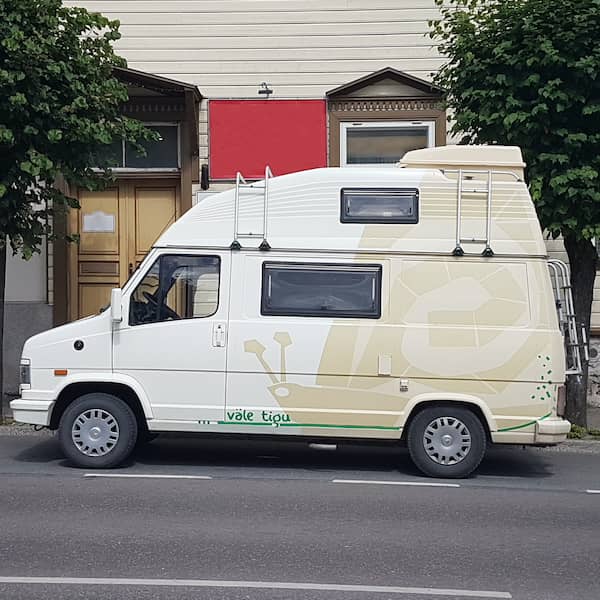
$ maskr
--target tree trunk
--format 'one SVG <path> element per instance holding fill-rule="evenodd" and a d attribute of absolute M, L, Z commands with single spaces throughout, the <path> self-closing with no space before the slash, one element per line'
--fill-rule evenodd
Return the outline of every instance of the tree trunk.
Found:
<path fill-rule="evenodd" d="M 4 416 L 3 412 L 5 396 L 4 395 L 4 370 L 4 314 L 5 292 L 6 270 L 6 244 L 2 244 L 0 247 L 0 422 L 2 422 Z"/>
<path fill-rule="evenodd" d="M 597 254 L 596 249 L 590 240 L 578 239 L 574 236 L 570 235 L 564 238 L 564 243 L 569 259 L 571 275 L 571 283 L 575 310 L 578 324 L 584 325 L 589 340 L 591 313 L 596 272 Z M 567 393 L 566 416 L 571 422 L 587 428 L 587 401 L 588 363 L 582 353 L 582 377 L 570 377 L 567 383 Z"/>

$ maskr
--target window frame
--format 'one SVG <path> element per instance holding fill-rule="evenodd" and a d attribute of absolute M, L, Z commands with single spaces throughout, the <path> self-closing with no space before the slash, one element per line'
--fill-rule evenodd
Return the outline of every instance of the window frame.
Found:
<path fill-rule="evenodd" d="M 115 167 L 111 167 L 111 171 L 118 174 L 135 173 L 142 173 L 146 172 L 151 173 L 155 172 L 162 173 L 178 173 L 181 169 L 181 124 L 178 122 L 161 122 L 149 121 L 142 124 L 150 128 L 159 126 L 166 127 L 177 127 L 177 167 L 126 167 L 126 143 L 124 139 L 121 140 L 121 164 L 124 166 Z"/>
<path fill-rule="evenodd" d="M 383 263 L 338 263 L 271 261 L 263 261 L 261 276 L 260 311 L 261 316 L 276 317 L 312 317 L 333 319 L 337 318 L 360 319 L 381 319 L 382 312 Z M 352 311 L 352 312 L 339 310 L 327 312 L 317 311 L 305 311 L 273 309 L 268 308 L 266 302 L 268 297 L 267 292 L 267 273 L 269 268 L 277 268 L 280 267 L 300 270 L 303 269 L 308 270 L 313 269 L 321 271 L 366 271 L 370 270 L 374 273 L 375 291 L 375 312 L 367 314 L 363 312 Z"/>
<path fill-rule="evenodd" d="M 420 193 L 419 188 L 412 187 L 410 188 L 361 188 L 354 187 L 350 188 L 341 188 L 340 193 L 340 223 L 361 224 L 418 224 L 419 220 L 419 215 Z M 375 196 L 377 193 L 386 194 L 391 194 L 394 192 L 411 192 L 415 195 L 414 215 L 409 218 L 393 217 L 354 217 L 346 215 L 346 206 L 344 193 L 373 193 Z"/>
<path fill-rule="evenodd" d="M 206 254 L 170 253 L 163 253 L 156 257 L 155 261 L 152 262 L 143 274 L 141 274 L 135 285 L 129 294 L 128 300 L 127 319 L 127 325 L 130 327 L 135 327 L 147 325 L 154 325 L 164 323 L 172 323 L 182 321 L 188 321 L 198 319 L 204 319 L 213 317 L 219 310 L 221 298 L 221 281 L 222 259 L 220 255 Z M 201 258 L 209 258 L 217 260 L 218 268 L 218 283 L 215 309 L 212 313 L 201 316 L 185 317 L 183 316 L 178 319 L 172 319 L 156 320 L 149 322 L 133 322 L 132 316 L 133 305 L 135 301 L 134 296 L 137 290 L 156 263 L 161 261 L 165 258 L 170 257 Z M 159 265 L 158 279 L 160 288 L 160 271 L 161 265 Z"/>
<path fill-rule="evenodd" d="M 389 168 L 396 163 L 355 163 L 349 164 L 347 161 L 347 133 L 348 129 L 402 128 L 406 129 L 417 126 L 427 126 L 427 148 L 435 147 L 435 120 L 405 120 L 357 121 L 344 121 L 340 122 L 340 167 L 349 167 L 351 168 L 364 167 Z"/>

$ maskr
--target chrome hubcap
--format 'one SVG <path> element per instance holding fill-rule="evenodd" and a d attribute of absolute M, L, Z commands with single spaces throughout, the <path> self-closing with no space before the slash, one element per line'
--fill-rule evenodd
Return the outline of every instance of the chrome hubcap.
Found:
<path fill-rule="evenodd" d="M 423 445 L 428 456 L 435 462 L 442 465 L 452 465 L 461 462 L 467 455 L 471 448 L 471 436 L 470 432 L 464 423 L 453 417 L 439 417 L 429 423 L 425 430 L 423 437 Z"/>
<path fill-rule="evenodd" d="M 74 421 L 71 434 L 73 443 L 82 454 L 89 456 L 102 456 L 108 454 L 114 447 L 117 443 L 119 438 L 119 428 L 116 419 L 110 413 L 103 409 L 90 409 L 81 413 Z"/>

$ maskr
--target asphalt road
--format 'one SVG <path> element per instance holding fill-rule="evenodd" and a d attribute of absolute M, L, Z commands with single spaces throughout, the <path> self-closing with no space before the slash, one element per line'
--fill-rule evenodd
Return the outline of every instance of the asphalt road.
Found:
<path fill-rule="evenodd" d="M 402 449 L 341 447 L 336 452 L 318 451 L 298 443 L 160 438 L 139 452 L 128 467 L 108 472 L 88 472 L 70 467 L 62 458 L 55 439 L 46 435 L 17 436 L 0 434 L 0 598 L 169 599 L 173 598 L 258 599 L 332 599 L 394 598 L 415 600 L 461 598 L 510 598 L 528 600 L 597 600 L 600 596 L 600 492 L 600 464 L 600 445 L 582 444 L 562 451 L 513 448 L 492 449 L 475 477 L 457 482 L 421 478 Z"/>

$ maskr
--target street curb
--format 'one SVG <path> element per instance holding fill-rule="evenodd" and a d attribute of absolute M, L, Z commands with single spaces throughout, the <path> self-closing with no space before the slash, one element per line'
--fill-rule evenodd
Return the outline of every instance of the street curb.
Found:
<path fill-rule="evenodd" d="M 37 431 L 31 425 L 13 424 L 7 424 L 3 425 L 0 425 L 0 436 L 26 436 L 49 437 L 53 437 L 54 432 L 48 429 L 45 429 Z"/>
<path fill-rule="evenodd" d="M 539 451 L 546 452 L 588 454 L 600 454 L 600 439 L 596 438 L 589 438 L 587 439 L 580 439 L 568 440 L 555 446 L 541 447 L 531 447 Z"/>

